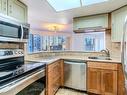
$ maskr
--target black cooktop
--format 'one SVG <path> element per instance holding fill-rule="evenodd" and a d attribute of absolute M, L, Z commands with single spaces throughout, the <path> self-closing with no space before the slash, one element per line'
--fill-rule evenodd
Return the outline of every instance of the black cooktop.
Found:
<path fill-rule="evenodd" d="M 21 64 L 16 66 L 16 68 L 10 69 L 1 70 L 0 73 L 0 85 L 4 85 L 3 84 L 8 82 L 13 79 L 19 77 L 24 76 L 31 73 L 36 71 L 40 69 L 41 71 L 41 69 L 45 69 L 46 65 L 45 63 L 42 63 L 30 61 L 25 61 L 21 66 Z"/>

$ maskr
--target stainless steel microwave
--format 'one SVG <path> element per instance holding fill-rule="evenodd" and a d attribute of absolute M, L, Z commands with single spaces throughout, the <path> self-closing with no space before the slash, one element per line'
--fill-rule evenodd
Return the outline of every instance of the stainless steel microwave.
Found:
<path fill-rule="evenodd" d="M 5 17 L 7 18 L 3 17 L 0 17 L 0 41 L 13 42 L 27 42 L 29 34 L 30 25 L 29 24 L 21 23 L 13 19 L 9 18 Z"/>

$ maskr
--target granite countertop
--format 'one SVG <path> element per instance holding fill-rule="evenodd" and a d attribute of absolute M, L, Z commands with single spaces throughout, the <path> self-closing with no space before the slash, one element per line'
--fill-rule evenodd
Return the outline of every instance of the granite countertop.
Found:
<path fill-rule="evenodd" d="M 29 59 L 31 61 L 44 62 L 48 64 L 53 63 L 53 62 L 58 60 L 61 59 L 70 59 L 83 60 L 87 62 L 91 61 L 95 62 L 93 61 L 97 62 L 101 62 L 114 63 L 121 63 L 121 60 L 117 58 L 111 58 L 111 60 L 107 60 L 95 59 L 89 59 L 88 57 L 80 56 L 55 56 L 57 57 L 53 56 L 55 57 L 41 57 Z"/>

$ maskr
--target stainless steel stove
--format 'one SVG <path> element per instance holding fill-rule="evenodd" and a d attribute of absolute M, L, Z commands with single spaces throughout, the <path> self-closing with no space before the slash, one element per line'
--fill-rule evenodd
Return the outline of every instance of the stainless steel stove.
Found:
<path fill-rule="evenodd" d="M 33 75 L 35 73 L 45 69 L 46 65 L 45 63 L 42 63 L 30 61 L 24 61 L 24 55 L 23 50 L 18 49 L 14 50 L 16 49 L 11 50 L 5 49 L 7 50 L 3 49 L 5 50 L 0 50 L 0 89 L 7 86 L 7 84 L 9 84 L 16 80 L 21 79 L 26 76 L 28 77 L 28 75 Z"/>

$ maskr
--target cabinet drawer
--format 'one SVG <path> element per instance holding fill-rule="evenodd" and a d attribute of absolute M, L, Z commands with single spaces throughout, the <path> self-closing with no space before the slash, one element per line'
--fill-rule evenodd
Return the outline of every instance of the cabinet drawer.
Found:
<path fill-rule="evenodd" d="M 87 66 L 88 64 L 88 67 L 101 69 L 105 69 L 114 70 L 118 70 L 118 65 L 116 64 L 110 63 L 96 62 L 88 62 Z"/>

